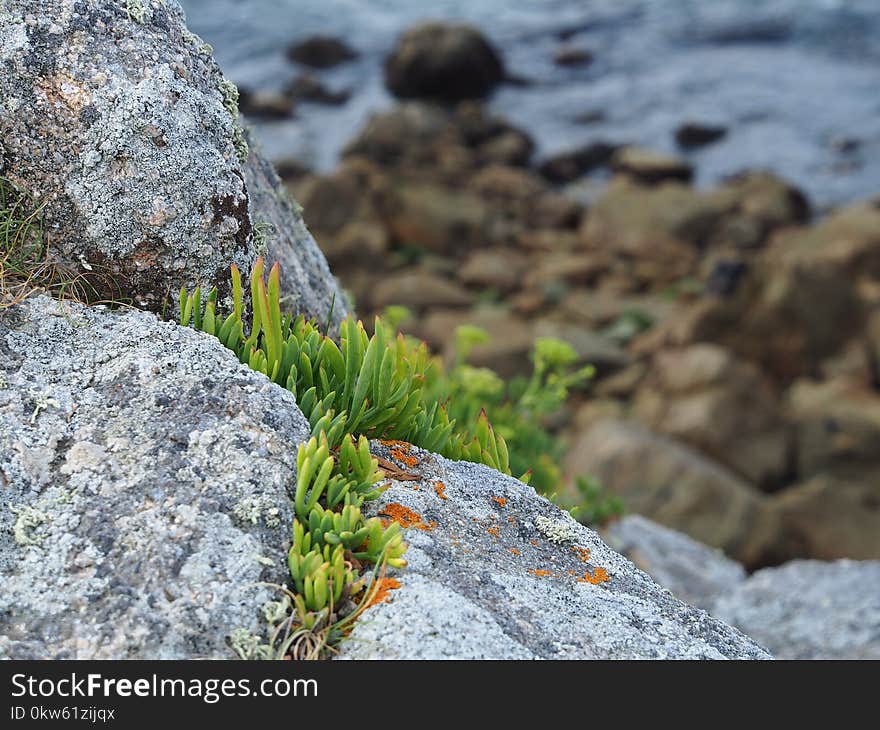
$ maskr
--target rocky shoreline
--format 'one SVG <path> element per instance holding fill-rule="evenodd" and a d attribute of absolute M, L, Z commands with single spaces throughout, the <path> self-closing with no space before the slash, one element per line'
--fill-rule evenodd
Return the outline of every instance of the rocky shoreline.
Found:
<path fill-rule="evenodd" d="M 337 170 L 322 176 L 296 170 L 286 178 L 332 268 L 363 318 L 401 304 L 412 314 L 401 327 L 450 356 L 456 327 L 467 322 L 486 329 L 492 340 L 473 349 L 472 362 L 508 376 L 529 370 L 528 354 L 536 335 L 553 335 L 569 341 L 599 373 L 591 388 L 576 398 L 554 429 L 571 447 L 566 469 L 570 487 L 575 475 L 592 474 L 625 499 L 632 510 L 723 549 L 752 569 L 797 558 L 880 558 L 880 369 L 880 202 L 868 199 L 818 216 L 797 186 L 766 171 L 745 172 L 708 191 L 692 187 L 693 170 L 686 160 L 639 149 L 596 144 L 535 164 L 529 133 L 490 113 L 481 98 L 438 102 L 423 97 L 372 117 L 346 150 Z M 584 193 L 583 175 L 603 169 L 609 181 Z"/>

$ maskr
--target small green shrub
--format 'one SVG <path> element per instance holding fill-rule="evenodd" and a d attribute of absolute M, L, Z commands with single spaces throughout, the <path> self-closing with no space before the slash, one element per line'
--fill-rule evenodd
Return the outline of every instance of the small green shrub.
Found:
<path fill-rule="evenodd" d="M 530 377 L 517 377 L 506 382 L 490 369 L 474 367 L 468 364 L 468 358 L 474 347 L 489 340 L 486 332 L 467 324 L 456 331 L 455 362 L 447 372 L 438 361 L 428 389 L 435 399 L 448 399 L 448 415 L 462 425 L 478 422 L 480 412 L 490 421 L 509 447 L 509 461 L 512 473 L 525 473 L 530 484 L 545 494 L 552 494 L 558 490 L 562 479 L 560 464 L 564 455 L 563 443 L 544 426 L 545 421 L 558 413 L 566 401 L 572 389 L 584 387 L 595 372 L 591 366 L 577 367 L 577 354 L 568 343 L 554 338 L 537 338 L 531 355 L 533 370 Z"/>
<path fill-rule="evenodd" d="M 577 476 L 575 482 L 579 498 L 578 504 L 572 511 L 572 515 L 582 523 L 593 525 L 601 525 L 624 514 L 625 508 L 623 500 L 617 495 L 608 492 L 597 479 L 590 477 Z"/>

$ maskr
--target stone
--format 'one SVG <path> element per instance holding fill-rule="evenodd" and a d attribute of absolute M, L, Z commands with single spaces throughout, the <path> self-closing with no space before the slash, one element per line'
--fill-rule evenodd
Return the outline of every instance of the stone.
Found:
<path fill-rule="evenodd" d="M 523 273 L 529 265 L 529 259 L 518 252 L 502 249 L 492 249 L 472 252 L 465 260 L 458 271 L 458 279 L 467 286 L 482 289 L 492 289 L 499 292 L 509 292 L 517 288 Z"/>
<path fill-rule="evenodd" d="M 742 630 L 766 647 L 779 659 L 880 659 L 880 562 L 843 560 L 832 562 L 797 560 L 780 567 L 760 570 L 728 594 L 720 598 L 713 609 L 713 614 Z"/>
<path fill-rule="evenodd" d="M 594 59 L 593 55 L 589 50 L 575 46 L 564 46 L 557 49 L 553 57 L 553 61 L 557 66 L 568 67 L 581 67 L 586 66 L 592 63 Z"/>
<path fill-rule="evenodd" d="M 575 292 L 579 293 L 584 291 L 583 287 L 592 286 L 608 269 L 608 262 L 603 256 L 596 256 L 589 252 L 570 253 L 565 251 L 550 252 L 539 258 L 526 273 L 524 280 L 525 286 L 545 290 L 560 287 L 560 285 L 578 287 Z"/>
<path fill-rule="evenodd" d="M 73 276 L 85 277 L 98 299 L 120 300 L 161 312 L 182 286 L 219 286 L 221 299 L 229 292 L 229 265 L 235 263 L 247 274 L 259 252 L 283 262 L 283 289 L 305 313 L 326 315 L 331 297 L 340 302 L 336 317 L 344 314 L 343 298 L 321 254 L 267 162 L 251 144 L 238 118 L 236 88 L 221 75 L 208 46 L 186 28 L 182 11 L 175 1 L 129 4 L 100 0 L 28 2 L 9 0 L 0 11 L 0 93 L 9 112 L 0 116 L 5 176 L 42 204 L 50 261 Z"/>
<path fill-rule="evenodd" d="M 769 506 L 779 526 L 767 548 L 767 563 L 776 564 L 802 557 L 824 560 L 846 558 L 880 560 L 880 466 L 842 469 L 838 472 L 822 473 L 804 482 L 790 486 L 772 497 Z"/>
<path fill-rule="evenodd" d="M 411 448 L 408 455 L 417 459 L 418 482 L 396 482 L 368 509 L 379 516 L 391 503 L 417 512 L 427 529 L 406 529 L 408 568 L 392 574 L 401 586 L 388 592 L 387 600 L 368 609 L 340 650 L 341 659 L 478 659 L 769 658 L 755 642 L 699 610 L 685 605 L 601 541 L 596 533 L 581 525 L 520 481 L 480 465 L 451 461 Z M 390 457 L 386 448 L 379 446 L 377 453 Z"/>
<path fill-rule="evenodd" d="M 530 373 L 533 368 L 528 356 L 532 349 L 536 334 L 532 323 L 507 311 L 503 306 L 487 306 L 460 310 L 436 309 L 429 311 L 421 322 L 411 329 L 411 333 L 425 340 L 431 348 L 450 358 L 454 355 L 454 335 L 456 327 L 466 324 L 486 330 L 490 341 L 473 347 L 467 362 L 476 367 L 488 367 L 504 378 Z"/>
<path fill-rule="evenodd" d="M 386 229 L 378 223 L 366 220 L 354 220 L 344 225 L 338 234 L 323 236 L 322 248 L 330 264 L 338 271 L 373 266 L 387 254 L 389 249 L 389 239 Z"/>
<path fill-rule="evenodd" d="M 795 427 L 797 450 L 797 474 L 805 479 L 822 472 L 842 467 L 880 465 L 880 397 L 872 387 L 843 378 L 822 382 L 804 379 L 796 381 L 787 392 L 788 410 Z"/>
<path fill-rule="evenodd" d="M 847 276 L 850 280 L 867 279 L 880 280 L 880 201 L 863 201 L 846 207 L 828 216 L 812 227 L 782 230 L 774 238 L 772 245 L 778 258 L 801 261 L 809 260 Z"/>
<path fill-rule="evenodd" d="M 257 90 L 253 91 L 240 87 L 239 92 L 238 106 L 241 113 L 249 118 L 257 120 L 278 120 L 291 118 L 294 113 L 294 100 L 290 96 L 272 91 Z"/>
<path fill-rule="evenodd" d="M 766 498 L 750 485 L 722 466 L 706 458 L 687 446 L 634 423 L 607 419 L 595 422 L 589 430 L 579 435 L 572 444 L 565 462 L 566 473 L 592 475 L 609 490 L 622 498 L 628 513 L 640 514 L 667 527 L 680 531 L 705 544 L 722 549 L 725 553 L 748 567 L 760 563 L 775 529 L 775 516 L 768 510 Z"/>
<path fill-rule="evenodd" d="M 477 29 L 467 25 L 438 22 L 425 22 L 409 29 L 400 36 L 385 62 L 385 83 L 391 93 L 402 99 L 418 98 L 448 101 L 485 97 L 504 80 L 505 73 L 500 54 Z"/>
<path fill-rule="evenodd" d="M 608 165 L 619 146 L 605 142 L 596 142 L 582 148 L 558 153 L 544 160 L 539 166 L 538 170 L 547 180 L 555 184 L 562 184 L 574 181 L 597 168 L 603 167 Z"/>
<path fill-rule="evenodd" d="M 662 586 L 684 602 L 711 612 L 717 600 L 736 589 L 746 578 L 746 572 L 742 566 L 726 557 L 722 552 L 702 544 L 683 534 L 657 524 L 639 515 L 627 515 L 609 524 L 601 533 L 608 545 L 625 556 Z"/>
<path fill-rule="evenodd" d="M 358 56 L 357 52 L 351 48 L 341 39 L 322 35 L 315 35 L 293 44 L 287 49 L 287 57 L 292 61 L 316 69 L 324 69 L 331 68 L 354 59 Z"/>
<path fill-rule="evenodd" d="M 463 101 L 451 107 L 424 101 L 405 101 L 389 111 L 372 115 L 362 130 L 342 151 L 345 157 L 363 156 L 383 166 L 393 168 L 410 177 L 441 181 L 460 188 L 462 178 L 476 167 L 493 165 L 521 167 L 527 164 L 535 144 L 527 133 L 513 126 L 505 120 L 490 114 L 482 103 L 475 101 Z"/>
<path fill-rule="evenodd" d="M 640 148 L 628 146 L 614 152 L 611 162 L 612 168 L 617 172 L 624 175 L 641 184 L 650 185 L 672 180 L 686 183 L 690 182 L 693 176 L 693 166 L 685 159 Z"/>
<path fill-rule="evenodd" d="M 676 142 L 680 147 L 687 148 L 694 148 L 706 146 L 723 139 L 727 133 L 727 128 L 719 125 L 713 125 L 696 122 L 685 122 L 677 128 L 674 135 Z"/>
<path fill-rule="evenodd" d="M 115 311 L 38 297 L 0 311 L 0 374 L 7 386 L 0 390 L 0 486 L 4 495 L 0 523 L 0 657 L 15 659 L 155 659 L 236 658 L 230 642 L 238 633 L 263 634 L 262 604 L 278 598 L 259 582 L 284 582 L 292 512 L 288 491 L 296 464 L 296 448 L 311 432 L 292 395 L 246 367 L 214 338 L 132 309 Z"/>
<path fill-rule="evenodd" d="M 254 258 L 250 201 L 237 145 L 234 88 L 223 77 L 205 45 L 187 30 L 178 3 L 144 4 L 142 23 L 126 11 L 125 4 L 100 0 L 73 3 L 9 1 L 0 12 L 0 93 L 9 112 L 0 116 L 0 136 L 3 140 L 5 175 L 43 204 L 50 256 L 75 273 L 92 274 L 98 297 L 130 300 L 139 305 L 160 309 L 168 292 L 200 282 L 226 283 L 231 262 L 248 272 Z"/>
<path fill-rule="evenodd" d="M 624 181 L 616 181 L 611 184 L 603 195 L 589 209 L 581 224 L 580 233 L 584 245 L 591 249 L 609 252 L 633 262 L 630 266 L 630 276 L 639 279 L 643 278 L 652 285 L 670 284 L 690 275 L 696 266 L 699 249 L 708 242 L 727 209 L 716 200 L 677 182 L 667 182 L 651 188 L 646 188 Z"/>
<path fill-rule="evenodd" d="M 676 350 L 662 350 L 654 356 L 649 368 L 649 376 L 642 382 L 633 407 L 633 415 L 641 422 L 657 431 L 685 442 L 717 460 L 753 484 L 768 490 L 779 487 L 790 475 L 791 436 L 788 425 L 781 415 L 781 403 L 773 385 L 753 363 L 740 360 L 723 348 L 707 342 Z"/>
<path fill-rule="evenodd" d="M 373 288 L 369 303 L 375 310 L 380 311 L 389 305 L 402 305 L 419 312 L 425 309 L 437 307 L 468 307 L 474 302 L 474 296 L 453 280 L 419 269 L 409 269 L 387 275 Z"/>
<path fill-rule="evenodd" d="M 286 95 L 294 101 L 303 101 L 334 106 L 341 105 L 347 102 L 352 93 L 347 89 L 333 92 L 312 74 L 303 74 L 296 77 L 285 89 Z"/>
<path fill-rule="evenodd" d="M 395 240 L 402 245 L 419 247 L 447 255 L 485 246 L 491 242 L 490 215 L 488 205 L 478 197 L 469 192 L 430 183 L 402 183 L 395 186 L 392 191 L 380 204 L 379 213 Z"/>

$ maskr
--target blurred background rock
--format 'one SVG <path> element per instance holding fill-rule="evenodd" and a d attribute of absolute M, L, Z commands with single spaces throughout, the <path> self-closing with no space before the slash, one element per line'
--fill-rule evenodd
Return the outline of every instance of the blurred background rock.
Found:
<path fill-rule="evenodd" d="M 567 340 L 597 376 L 545 424 L 567 448 L 564 499 L 577 503 L 587 474 L 636 512 L 722 549 L 751 569 L 796 559 L 880 558 L 880 96 L 876 93 L 880 55 L 880 6 L 872 0 L 718 0 L 709 4 L 695 0 L 541 0 L 514 9 L 496 0 L 426 4 L 387 0 L 183 0 L 190 27 L 211 43 L 227 75 L 241 87 L 241 109 L 304 211 L 305 219 L 362 318 L 402 304 L 409 313 L 399 326 L 452 359 L 457 325 L 475 324 L 491 337 L 473 348 L 468 361 L 508 377 L 530 372 L 529 354 L 538 335 Z"/>

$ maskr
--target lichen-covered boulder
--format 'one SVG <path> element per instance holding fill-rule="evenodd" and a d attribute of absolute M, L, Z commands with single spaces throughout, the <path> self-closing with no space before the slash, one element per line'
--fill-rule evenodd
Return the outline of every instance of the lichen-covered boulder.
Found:
<path fill-rule="evenodd" d="M 86 276 L 97 298 L 114 298 L 159 311 L 169 295 L 174 298 L 181 285 L 227 285 L 229 265 L 234 262 L 247 272 L 257 254 L 267 247 L 271 257 L 297 260 L 300 266 L 287 266 L 287 293 L 295 292 L 308 312 L 326 314 L 337 286 L 300 218 L 274 200 L 282 189 L 251 170 L 265 164 L 260 158 L 248 160 L 248 147 L 238 116 L 235 87 L 224 78 L 213 59 L 210 47 L 186 28 L 183 12 L 174 0 L 8 0 L 0 6 L 0 173 L 27 192 L 40 206 L 44 217 L 49 258 L 70 277 Z M 338 296 L 337 313 L 345 311 L 342 296 Z"/>
<path fill-rule="evenodd" d="M 40 296 L 0 312 L 0 658 L 114 658 L 235 658 L 232 645 L 264 631 L 260 609 L 273 593 L 259 581 L 282 582 L 287 577 L 285 555 L 290 539 L 291 510 L 287 491 L 294 474 L 297 444 L 308 437 L 309 427 L 291 394 L 244 366 L 214 338 L 158 320 L 150 313 L 89 308 Z"/>
<path fill-rule="evenodd" d="M 759 571 L 719 600 L 713 609 L 713 613 L 736 626 L 767 646 L 781 659 L 880 659 L 880 561 L 862 561 L 842 560 L 831 562 L 797 560 L 777 568 L 769 568 Z"/>
<path fill-rule="evenodd" d="M 408 568 L 386 576 L 376 603 L 366 611 L 341 649 L 342 658 L 469 659 L 769 658 L 768 652 L 738 631 L 677 599 L 624 558 L 604 544 L 595 532 L 581 525 L 523 483 L 484 466 L 448 460 L 402 444 L 378 445 L 378 453 L 397 462 L 414 480 L 394 482 L 369 512 L 406 525 Z"/>

